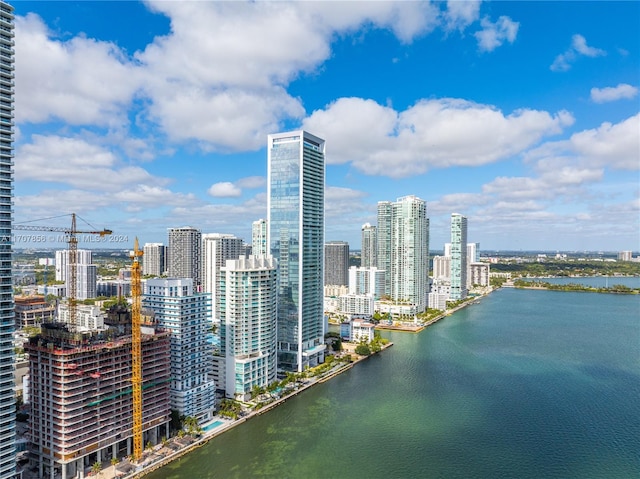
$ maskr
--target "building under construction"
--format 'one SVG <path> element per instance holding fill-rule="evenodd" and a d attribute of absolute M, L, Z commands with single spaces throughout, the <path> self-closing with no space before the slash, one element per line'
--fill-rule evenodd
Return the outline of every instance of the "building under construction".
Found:
<path fill-rule="evenodd" d="M 39 466 L 39 477 L 83 478 L 86 469 L 96 462 L 108 461 L 114 457 L 120 458 L 133 453 L 132 380 L 132 341 L 130 316 L 121 311 L 108 317 L 108 330 L 99 332 L 78 332 L 63 324 L 43 324 L 42 333 L 31 339 L 25 346 L 30 358 L 30 436 L 32 465 Z M 145 443 L 157 444 L 162 436 L 169 437 L 170 333 L 160 329 L 147 320 L 142 326 L 142 420 Z"/>

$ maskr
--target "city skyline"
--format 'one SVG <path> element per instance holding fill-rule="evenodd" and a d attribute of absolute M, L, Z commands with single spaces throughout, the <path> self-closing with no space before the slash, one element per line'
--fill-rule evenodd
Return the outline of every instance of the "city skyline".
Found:
<path fill-rule="evenodd" d="M 327 141 L 326 239 L 347 241 L 354 250 L 360 249 L 361 224 L 376 222 L 376 202 L 411 194 L 427 201 L 433 250 L 448 240 L 450 214 L 455 211 L 473 219 L 474 238 L 484 249 L 539 250 L 639 250 L 638 163 L 639 3 L 569 2 L 544 3 L 508 2 L 393 3 L 371 2 L 344 3 L 112 2 L 16 2 L 16 81 L 15 222 L 31 221 L 72 211 L 129 239 L 129 243 L 106 243 L 107 247 L 130 247 L 135 235 L 145 242 L 165 242 L 167 227 L 191 225 L 203 231 L 236 235 L 250 242 L 252 222 L 266 216 L 266 135 L 303 128 Z M 16 247 L 43 246 L 16 242 Z"/>

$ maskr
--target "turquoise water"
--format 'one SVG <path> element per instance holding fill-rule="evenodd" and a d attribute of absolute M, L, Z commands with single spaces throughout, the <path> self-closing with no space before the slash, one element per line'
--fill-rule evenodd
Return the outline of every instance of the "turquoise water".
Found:
<path fill-rule="evenodd" d="M 281 406 L 218 437 L 185 458 L 151 474 L 149 478 L 328 478 L 332 479 L 453 478 L 640 478 L 640 296 L 628 296 L 530 290 L 503 289 L 418 334 L 388 333 L 395 346 L 342 374 L 291 399 Z"/>
<path fill-rule="evenodd" d="M 202 428 L 205 432 L 207 432 L 213 429 L 218 427 L 223 424 L 224 424 L 224 422 L 219 420 L 212 423 L 208 424 Z"/>

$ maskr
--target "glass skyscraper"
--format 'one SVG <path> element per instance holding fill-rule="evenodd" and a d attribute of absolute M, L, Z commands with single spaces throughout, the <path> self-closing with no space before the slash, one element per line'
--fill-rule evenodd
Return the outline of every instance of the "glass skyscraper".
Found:
<path fill-rule="evenodd" d="M 467 218 L 457 213 L 453 213 L 451 217 L 451 286 L 450 299 L 455 300 L 460 300 L 467 297 Z"/>
<path fill-rule="evenodd" d="M 2 279 L 0 283 L 0 412 L 0 478 L 14 478 L 16 471 L 15 442 L 15 407 L 14 378 L 14 347 L 13 343 L 14 321 L 14 305 L 12 293 L 11 241 L 12 221 L 13 156 L 14 48 L 14 22 L 13 7 L 5 2 L 0 2 L 0 237 L 4 239 L 0 244 L 0 275 Z"/>
<path fill-rule="evenodd" d="M 278 261 L 278 367 L 283 370 L 303 371 L 306 366 L 312 367 L 324 361 L 323 278 L 324 229 L 325 141 L 304 130 L 268 135 L 268 242 L 272 254 Z"/>

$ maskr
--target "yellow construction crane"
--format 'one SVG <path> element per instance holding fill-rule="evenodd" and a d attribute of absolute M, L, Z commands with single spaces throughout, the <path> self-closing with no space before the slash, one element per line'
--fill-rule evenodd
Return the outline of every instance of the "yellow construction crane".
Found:
<path fill-rule="evenodd" d="M 133 455 L 134 461 L 138 461 L 142 457 L 143 443 L 142 388 L 142 358 L 141 335 L 141 266 L 139 260 L 143 255 L 143 251 L 139 250 L 138 241 L 136 236 L 134 243 L 134 250 L 129 254 L 132 260 L 131 281 L 132 307 L 132 380 L 133 406 Z"/>
<path fill-rule="evenodd" d="M 75 330 L 77 326 L 77 256 L 78 234 L 95 234 L 100 236 L 111 235 L 113 230 L 105 229 L 101 231 L 82 231 L 77 229 L 76 224 L 76 214 L 72 213 L 71 228 L 18 224 L 13 224 L 12 230 L 35 231 L 60 232 L 66 235 L 69 248 L 69 279 L 68 277 L 69 290 L 67 294 L 69 302 L 69 317 L 71 327 Z"/>

